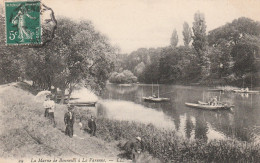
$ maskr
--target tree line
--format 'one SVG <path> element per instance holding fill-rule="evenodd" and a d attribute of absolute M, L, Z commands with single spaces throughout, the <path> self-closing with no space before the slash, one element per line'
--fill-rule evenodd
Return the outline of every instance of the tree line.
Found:
<path fill-rule="evenodd" d="M 260 41 L 260 23 L 244 17 L 237 18 L 231 22 L 212 30 L 207 33 L 206 30 L 206 22 L 204 14 L 198 11 L 194 15 L 194 20 L 191 28 L 187 22 L 184 22 L 182 31 L 184 46 L 178 46 L 178 35 L 176 29 L 174 29 L 171 37 L 169 46 L 158 48 L 141 48 L 127 55 L 123 54 L 119 58 L 121 65 L 115 70 L 119 72 L 126 70 L 130 70 L 134 75 L 138 77 L 138 81 L 146 83 L 152 83 L 181 84 L 189 84 L 194 83 L 212 85 L 225 85 L 227 84 L 241 86 L 259 85 L 260 55 L 259 51 Z"/>

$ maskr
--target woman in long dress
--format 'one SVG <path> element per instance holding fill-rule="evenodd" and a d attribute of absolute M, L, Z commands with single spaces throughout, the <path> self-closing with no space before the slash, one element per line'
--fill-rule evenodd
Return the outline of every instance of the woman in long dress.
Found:
<path fill-rule="evenodd" d="M 24 42 L 24 39 L 32 39 L 33 35 L 35 34 L 32 32 L 28 29 L 27 30 L 26 24 L 26 20 L 25 22 L 26 17 L 30 18 L 31 19 L 36 19 L 36 18 L 29 15 L 25 6 L 23 4 L 17 14 L 12 21 L 12 23 L 16 25 L 17 23 L 18 25 L 18 31 L 19 33 L 18 38 L 22 40 L 19 42 Z"/>

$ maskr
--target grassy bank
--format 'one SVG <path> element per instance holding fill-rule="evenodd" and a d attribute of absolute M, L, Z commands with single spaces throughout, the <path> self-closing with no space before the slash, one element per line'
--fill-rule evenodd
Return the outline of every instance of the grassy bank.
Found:
<path fill-rule="evenodd" d="M 0 92 L 0 112 L 1 110 L 0 118 L 1 124 L 0 129 L 0 158 L 20 158 L 41 157 L 46 158 L 61 157 L 65 158 L 75 156 L 81 157 L 108 158 L 117 158 L 117 155 L 120 153 L 115 144 L 106 142 L 100 139 L 93 137 L 91 137 L 87 134 L 80 131 L 77 122 L 74 126 L 74 132 L 76 136 L 70 138 L 64 134 L 65 126 L 63 120 L 64 113 L 67 111 L 67 107 L 63 105 L 57 105 L 55 112 L 55 119 L 57 123 L 56 129 L 43 115 L 45 110 L 42 107 L 42 102 L 35 101 L 34 95 L 28 92 L 31 90 L 23 86 L 21 90 L 21 84 L 17 88 L 10 86 L 6 87 L 3 91 Z"/>
<path fill-rule="evenodd" d="M 248 143 L 232 140 L 204 142 L 205 141 L 190 141 L 176 135 L 174 131 L 161 130 L 151 125 L 147 125 L 139 123 L 124 121 L 111 120 L 101 117 L 97 117 L 97 137 L 91 137 L 85 133 L 81 133 L 77 124 L 74 126 L 77 137 L 70 138 L 64 135 L 64 129 L 63 116 L 66 111 L 66 107 L 62 105 L 57 105 L 55 116 L 58 125 L 54 129 L 47 119 L 43 117 L 42 103 L 34 101 L 34 96 L 28 92 L 28 87 L 24 90 L 11 86 L 0 93 L 1 117 L 0 116 L 1 124 L 0 145 L 1 157 L 19 157 L 42 156 L 50 157 L 57 156 L 78 156 L 82 157 L 87 156 L 97 156 L 105 158 L 110 157 L 116 157 L 120 153 L 115 147 L 117 142 L 129 140 L 137 136 L 141 136 L 145 144 L 145 148 L 150 154 L 164 162 L 258 162 L 260 159 L 260 146 L 252 143 Z M 90 114 L 85 110 L 78 110 L 77 116 L 80 116 L 85 124 Z M 152 158 L 147 159 L 148 155 L 144 155 L 142 160 L 139 162 L 157 162 L 157 160 Z"/>

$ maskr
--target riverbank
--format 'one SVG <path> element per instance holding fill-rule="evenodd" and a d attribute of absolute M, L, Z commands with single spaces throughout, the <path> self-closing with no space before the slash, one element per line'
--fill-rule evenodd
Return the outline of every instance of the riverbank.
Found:
<path fill-rule="evenodd" d="M 212 141 L 208 142 L 202 141 L 192 141 L 180 137 L 173 131 L 159 129 L 151 125 L 147 125 L 140 123 L 125 121 L 112 120 L 101 117 L 97 117 L 97 137 L 91 137 L 79 129 L 78 120 L 75 124 L 75 134 L 72 139 L 64 135 L 64 127 L 63 116 L 66 111 L 66 106 L 62 105 L 57 105 L 55 116 L 57 123 L 56 129 L 43 117 L 42 103 L 33 100 L 35 96 L 28 92 L 29 89 L 22 90 L 13 86 L 7 86 L 4 91 L 0 92 L 0 98 L 2 101 L 1 114 L 2 126 L 1 124 L 0 148 L 3 152 L 0 157 L 6 158 L 45 157 L 70 157 L 75 156 L 79 157 L 110 158 L 115 159 L 122 153 L 117 147 L 118 142 L 119 143 L 137 136 L 141 136 L 145 144 L 145 148 L 150 154 L 164 162 L 254 162 L 260 159 L 260 146 L 257 144 L 231 140 Z M 86 124 L 89 114 L 86 110 L 76 110 L 83 120 L 83 124 Z M 148 154 L 143 156 L 143 160 L 149 160 L 149 162 L 160 162 L 153 158 Z"/>
<path fill-rule="evenodd" d="M 43 115 L 44 111 L 42 107 L 42 103 L 34 100 L 35 96 L 27 91 L 23 90 L 17 85 L 4 86 L 6 87 L 0 92 L 1 108 L 1 124 L 0 147 L 1 151 L 0 158 L 5 159 L 23 159 L 39 157 L 44 158 L 70 158 L 72 157 L 89 159 L 92 158 L 99 159 L 99 158 L 116 160 L 120 152 L 114 141 L 109 143 L 95 137 L 91 137 L 87 134 L 80 131 L 78 123 L 75 123 L 74 130 L 75 134 L 73 138 L 70 138 L 64 134 L 65 127 L 63 120 L 64 113 L 67 111 L 67 107 L 63 105 L 57 105 L 55 112 L 55 118 L 57 125 L 55 129 Z"/>

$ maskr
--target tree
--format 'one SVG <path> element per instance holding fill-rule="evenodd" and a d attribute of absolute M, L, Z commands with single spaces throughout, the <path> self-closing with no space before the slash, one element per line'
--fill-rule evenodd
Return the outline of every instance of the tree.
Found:
<path fill-rule="evenodd" d="M 123 83 L 133 83 L 137 81 L 137 77 L 133 75 L 133 73 L 132 72 L 128 70 L 124 70 L 124 71 L 120 73 L 116 72 L 113 72 L 110 77 L 109 80 L 112 83 L 122 84 Z"/>
<path fill-rule="evenodd" d="M 192 44 L 196 52 L 198 61 L 198 65 L 201 67 L 201 71 L 199 75 L 203 77 L 204 78 L 208 76 L 209 74 L 209 68 L 210 64 L 209 63 L 209 59 L 207 55 L 207 43 L 206 28 L 206 24 L 204 14 L 203 14 L 198 11 L 198 12 L 195 13 L 194 17 L 193 28 L 192 26 L 193 32 L 193 42 Z"/>
<path fill-rule="evenodd" d="M 5 43 L 5 30 L 3 25 L 0 25 L 0 70 L 0 83 L 7 83 L 17 81 L 19 77 L 23 77 L 24 62 L 23 61 L 21 53 L 27 53 L 28 49 L 27 47 L 15 46 L 6 46 Z M 0 24 L 4 24 L 5 22 L 4 18 L 2 17 L 0 17 Z M 0 12 L 1 14 L 1 10 Z"/>
<path fill-rule="evenodd" d="M 192 38 L 192 33 L 191 28 L 190 28 L 188 23 L 186 22 L 184 22 L 183 27 L 183 33 L 182 31 L 183 35 L 183 39 L 184 43 L 185 46 L 189 46 L 190 43 Z"/>
<path fill-rule="evenodd" d="M 139 76 L 141 75 L 145 68 L 145 64 L 142 62 L 140 63 L 136 66 L 134 70 L 136 75 Z"/>
<path fill-rule="evenodd" d="M 237 83 L 242 83 L 242 80 L 249 84 L 254 83 L 259 83 L 256 78 L 260 78 L 258 74 L 260 65 L 256 58 L 259 53 L 260 49 L 260 23 L 247 18 L 242 17 L 232 21 L 231 23 L 228 23 L 209 32 L 208 38 L 209 42 L 209 46 L 213 47 L 215 52 L 218 51 L 218 54 L 212 54 L 211 57 L 218 58 L 220 59 L 218 64 L 215 64 L 212 59 L 214 69 L 215 72 L 220 72 L 220 75 L 225 77 L 231 82 L 232 79 L 234 81 L 239 80 L 241 81 Z M 223 65 L 217 69 L 214 65 Z"/>
<path fill-rule="evenodd" d="M 97 32 L 89 21 L 83 21 L 76 23 L 66 18 L 58 19 L 59 26 L 56 31 L 56 36 L 52 42 L 48 42 L 42 48 L 34 48 L 27 56 L 26 63 L 27 61 L 27 77 L 36 83 L 40 84 L 42 88 L 49 89 L 53 86 L 62 90 L 62 98 L 61 102 L 63 102 L 65 90 L 68 89 L 70 94 L 77 85 L 81 85 L 90 88 L 99 94 L 105 86 L 105 83 L 114 67 L 113 61 L 115 60 L 114 48 L 109 43 L 106 37 Z"/>
<path fill-rule="evenodd" d="M 172 48 L 175 48 L 177 46 L 178 42 L 178 36 L 177 31 L 178 30 L 174 29 L 172 34 L 170 42 L 172 42 L 170 44 Z"/>

